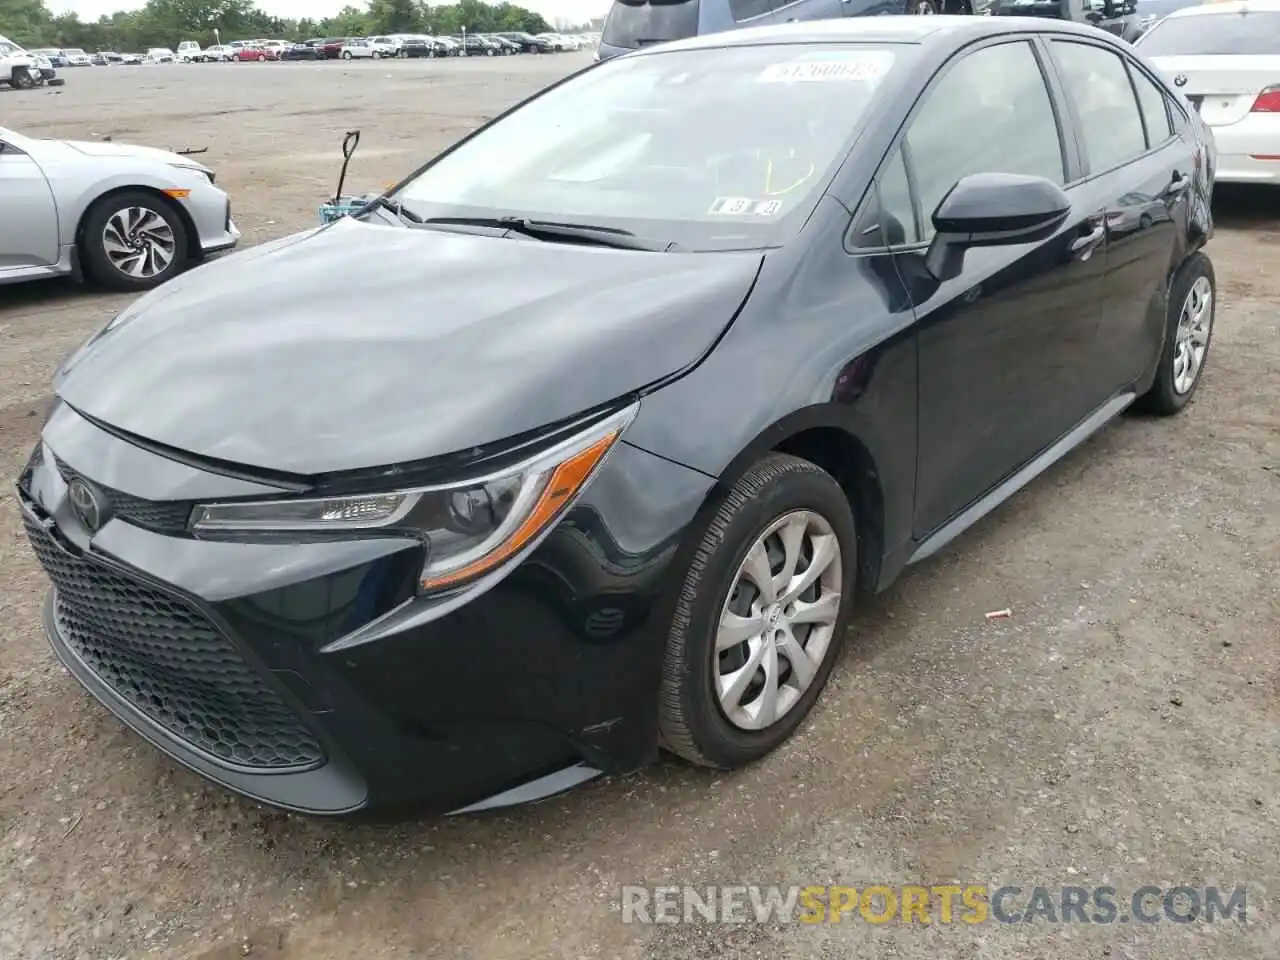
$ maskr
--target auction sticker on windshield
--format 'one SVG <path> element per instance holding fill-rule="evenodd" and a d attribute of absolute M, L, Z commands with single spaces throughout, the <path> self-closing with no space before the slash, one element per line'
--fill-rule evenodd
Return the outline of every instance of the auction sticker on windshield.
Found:
<path fill-rule="evenodd" d="M 761 83 L 819 82 L 875 82 L 884 77 L 892 65 L 895 55 L 887 51 L 867 51 L 860 53 L 798 58 L 787 62 L 771 64 L 764 69 L 757 79 Z"/>
<path fill-rule="evenodd" d="M 761 200 L 745 197 L 716 197 L 708 212 L 712 215 L 736 215 L 773 216 L 781 210 L 782 205 L 780 201 L 774 200 Z"/>

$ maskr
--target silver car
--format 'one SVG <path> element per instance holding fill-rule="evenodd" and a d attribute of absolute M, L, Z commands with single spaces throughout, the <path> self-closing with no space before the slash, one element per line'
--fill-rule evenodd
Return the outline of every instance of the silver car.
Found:
<path fill-rule="evenodd" d="M 213 171 L 187 156 L 154 148 L 110 143 L 28 138 L 0 126 L 0 284 L 68 275 L 85 275 L 107 287 L 128 292 L 153 288 L 208 256 L 234 248 L 241 235 L 232 220 L 228 195 L 215 185 Z"/>

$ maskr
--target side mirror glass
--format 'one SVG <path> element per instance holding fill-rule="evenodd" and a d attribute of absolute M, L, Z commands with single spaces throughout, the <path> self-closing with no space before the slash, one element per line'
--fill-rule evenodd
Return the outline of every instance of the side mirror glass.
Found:
<path fill-rule="evenodd" d="M 1061 187 L 1044 178 L 1014 174 L 982 173 L 962 178 L 941 201 L 932 216 L 935 234 L 925 258 L 926 269 L 940 283 L 958 276 L 962 269 L 965 252 L 972 247 L 1013 245 L 1034 242 L 1051 237 L 1067 218 L 1072 205 Z"/>

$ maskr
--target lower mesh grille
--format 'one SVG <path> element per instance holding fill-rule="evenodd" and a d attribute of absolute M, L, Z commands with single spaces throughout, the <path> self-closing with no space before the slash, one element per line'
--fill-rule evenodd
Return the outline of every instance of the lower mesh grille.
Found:
<path fill-rule="evenodd" d="M 189 603 L 100 564 L 66 552 L 53 541 L 51 535 L 28 517 L 25 526 L 34 551 L 56 588 L 55 618 L 62 641 L 105 683 L 145 716 L 195 747 L 229 764 L 275 770 L 316 766 L 324 760 L 322 748 L 302 722 L 203 614 Z"/>

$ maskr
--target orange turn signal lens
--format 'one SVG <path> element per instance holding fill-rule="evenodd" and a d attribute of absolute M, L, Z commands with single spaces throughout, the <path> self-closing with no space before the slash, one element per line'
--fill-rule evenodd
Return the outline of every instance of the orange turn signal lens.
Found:
<path fill-rule="evenodd" d="M 185 199 L 190 196 L 191 190 L 189 189 L 169 188 L 162 191 L 164 194 L 172 199 Z"/>
<path fill-rule="evenodd" d="M 582 489 L 618 438 L 620 431 L 615 429 L 584 449 L 563 461 L 552 470 L 537 499 L 525 518 L 510 536 L 485 555 L 460 568 L 422 579 L 421 584 L 424 589 L 439 589 L 469 580 L 498 566 L 516 554 L 531 542 L 551 524 Z"/>

